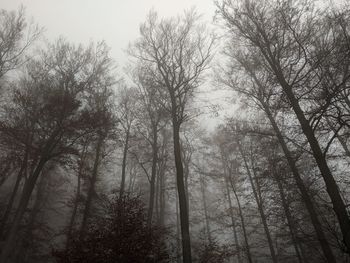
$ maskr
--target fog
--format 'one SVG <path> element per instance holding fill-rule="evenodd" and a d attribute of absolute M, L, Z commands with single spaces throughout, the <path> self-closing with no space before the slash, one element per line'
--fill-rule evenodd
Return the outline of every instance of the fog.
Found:
<path fill-rule="evenodd" d="M 349 172 L 350 154 L 350 5 L 343 1 L 284 0 L 152 1 L 93 1 L 3 0 L 0 14 L 0 263 L 156 263 L 236 263 L 279 262 L 318 263 L 350 262 Z"/>

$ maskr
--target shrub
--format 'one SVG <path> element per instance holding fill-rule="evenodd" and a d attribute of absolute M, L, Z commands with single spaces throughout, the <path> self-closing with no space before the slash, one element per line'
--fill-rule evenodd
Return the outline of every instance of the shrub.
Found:
<path fill-rule="evenodd" d="M 66 250 L 57 250 L 52 252 L 56 258 L 58 263 L 75 263 L 79 262 L 90 263 L 107 263 L 111 262 L 130 263 L 139 263 L 169 262 L 169 258 L 164 241 L 165 231 L 159 227 L 155 226 L 147 227 L 145 207 L 141 200 L 137 197 L 131 197 L 126 195 L 121 198 L 116 198 L 109 202 L 107 206 L 106 213 L 103 217 L 97 217 L 92 219 L 83 238 L 80 238 L 79 232 L 75 232 L 69 246 Z"/>

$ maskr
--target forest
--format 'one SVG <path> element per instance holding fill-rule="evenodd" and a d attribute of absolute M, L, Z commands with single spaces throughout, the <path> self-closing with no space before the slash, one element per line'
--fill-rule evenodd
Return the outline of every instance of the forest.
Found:
<path fill-rule="evenodd" d="M 212 22 L 206 22 L 196 9 L 185 10 L 176 16 L 163 16 L 153 8 L 139 27 L 138 37 L 130 40 L 125 52 L 128 59 L 127 65 L 121 65 L 111 57 L 111 49 L 105 41 L 77 44 L 63 37 L 44 42 L 45 30 L 28 16 L 23 6 L 15 10 L 0 10 L 0 263 L 211 263 L 321 263 L 350 262 L 350 44 L 350 3 L 336 4 L 332 1 L 300 0 L 217 0 L 212 3 L 216 11 L 212 15 Z M 214 93 L 224 94 L 225 100 L 216 100 Z"/>

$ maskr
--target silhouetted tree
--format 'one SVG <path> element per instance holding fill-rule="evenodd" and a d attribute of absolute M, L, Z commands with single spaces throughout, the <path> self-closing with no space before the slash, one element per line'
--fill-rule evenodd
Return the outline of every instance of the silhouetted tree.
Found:
<path fill-rule="evenodd" d="M 31 152 L 32 171 L 28 176 L 21 193 L 16 213 L 4 244 L 0 260 L 6 263 L 15 243 L 19 227 L 28 205 L 32 192 L 36 185 L 37 180 L 43 169 L 48 162 L 63 162 L 68 156 L 77 154 L 76 146 L 81 137 L 94 131 L 101 125 L 102 116 L 92 111 L 84 103 L 88 101 L 88 94 L 96 88 L 109 86 L 112 80 L 109 76 L 111 62 L 108 56 L 108 49 L 103 43 L 86 49 L 70 45 L 63 40 L 59 40 L 42 53 L 41 57 L 27 64 L 27 73 L 14 89 L 12 100 L 4 107 L 6 114 L 0 121 L 0 133 L 11 142 L 15 141 L 18 148 L 24 152 L 27 146 Z M 27 137 L 32 138 L 28 144 Z"/>
<path fill-rule="evenodd" d="M 174 18 L 159 20 L 156 13 L 151 12 L 148 17 L 146 22 L 140 28 L 141 37 L 134 43 L 130 50 L 130 54 L 135 58 L 137 63 L 141 63 L 151 71 L 152 77 L 159 87 L 166 90 L 167 97 L 163 102 L 164 109 L 170 113 L 172 122 L 175 163 L 177 178 L 177 185 L 179 201 L 181 225 L 181 230 L 183 250 L 183 262 L 191 263 L 191 247 L 189 229 L 189 221 L 184 180 L 183 162 L 181 156 L 180 133 L 180 128 L 182 123 L 187 120 L 187 116 L 186 111 L 197 87 L 200 85 L 203 72 L 207 67 L 211 57 L 211 52 L 213 48 L 213 40 L 205 27 L 198 23 L 198 16 L 193 12 L 186 13 L 185 15 Z"/>

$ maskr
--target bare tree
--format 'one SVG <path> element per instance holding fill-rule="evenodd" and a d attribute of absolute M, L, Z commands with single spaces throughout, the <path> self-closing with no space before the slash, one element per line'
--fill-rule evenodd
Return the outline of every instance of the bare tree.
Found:
<path fill-rule="evenodd" d="M 272 260 L 272 261 L 276 263 L 277 261 L 276 253 L 274 247 L 270 231 L 268 226 L 266 213 L 265 213 L 263 205 L 263 201 L 261 197 L 260 189 L 259 185 L 256 181 L 256 175 L 255 177 L 254 167 L 250 167 L 248 163 L 248 157 L 246 156 L 246 152 L 241 144 L 244 139 L 237 136 L 236 138 L 236 142 L 238 149 L 243 161 L 243 165 L 246 171 L 251 187 L 258 209 L 264 229 L 265 234 L 268 242 L 269 247 Z M 251 151 L 249 154 L 252 155 Z M 252 170 L 253 172 L 250 171 Z M 253 176 L 254 173 L 254 177 Z"/>
<path fill-rule="evenodd" d="M 40 35 L 43 31 L 38 26 L 32 23 L 28 22 L 25 16 L 25 12 L 24 7 L 20 7 L 17 11 L 12 11 L 0 10 L 0 75 L 0 79 L 8 72 L 17 68 L 22 65 L 26 61 L 25 57 L 25 53 L 33 43 Z"/>
<path fill-rule="evenodd" d="M 100 116 L 89 111 L 89 107 L 82 107 L 83 100 L 87 101 L 89 92 L 100 85 L 109 86 L 112 80 L 109 76 L 111 62 L 108 56 L 108 49 L 103 43 L 86 49 L 70 45 L 63 40 L 59 40 L 56 44 L 49 46 L 48 50 L 42 53 L 41 58 L 30 63 L 27 68 L 28 72 L 15 90 L 13 98 L 6 107 L 6 118 L 1 119 L 0 128 L 2 135 L 9 138 L 13 141 L 17 141 L 17 145 L 23 149 L 28 146 L 31 151 L 32 169 L 23 187 L 18 206 L 2 250 L 1 262 L 7 262 L 15 244 L 17 233 L 37 180 L 45 166 L 48 162 L 63 161 L 66 157 L 76 153 L 76 145 L 80 138 L 94 131 L 100 124 Z M 17 121 L 27 117 L 30 124 L 22 128 Z M 31 144 L 27 145 L 27 137 L 30 133 L 32 137 Z"/>
<path fill-rule="evenodd" d="M 1 9 L 0 12 L 0 86 L 0 92 L 5 92 L 3 90 L 7 73 L 20 67 L 27 61 L 26 55 L 28 50 L 41 35 L 42 31 L 38 26 L 26 19 L 24 7 L 20 7 L 17 11 L 8 11 Z M 21 182 L 24 169 L 27 165 L 26 154 L 19 153 L 13 148 L 5 141 L 2 145 L 1 160 L 0 186 L 8 178 L 13 166 L 20 166 L 15 184 L 2 219 L 2 224 L 0 228 L 0 236 L 2 233 L 12 208 L 13 202 L 19 188 Z M 3 97 L 9 96 L 8 92 L 2 94 Z M 14 165 L 14 161 L 16 158 L 19 163 Z M 13 158 L 18 155 L 20 155 L 20 157 Z"/>
<path fill-rule="evenodd" d="M 125 85 L 121 85 L 119 92 L 118 113 L 121 126 L 122 126 L 124 139 L 122 139 L 123 143 L 122 164 L 122 168 L 121 181 L 119 193 L 120 197 L 124 196 L 125 190 L 125 185 L 126 175 L 127 163 L 128 153 L 130 146 L 131 135 L 133 124 L 135 121 L 135 110 L 134 108 L 136 100 L 136 89 L 129 88 Z"/>
<path fill-rule="evenodd" d="M 82 180 L 86 167 L 87 149 L 89 145 L 89 143 L 87 140 L 82 142 L 82 148 L 79 153 L 77 161 L 76 160 L 77 166 L 76 172 L 77 174 L 77 184 L 76 191 L 73 202 L 73 206 L 72 213 L 70 217 L 69 223 L 67 227 L 66 242 L 66 248 L 67 250 L 69 246 L 71 241 L 72 234 L 76 220 L 76 219 L 78 212 L 79 205 L 81 201 L 81 190 Z"/>
<path fill-rule="evenodd" d="M 285 106 L 283 102 L 283 97 L 276 91 L 276 87 L 270 82 L 270 75 L 264 73 L 259 70 L 263 66 L 256 63 L 254 65 L 251 58 L 249 55 L 244 56 L 238 52 L 236 53 L 232 50 L 228 50 L 230 57 L 235 59 L 237 73 L 241 68 L 248 78 L 241 81 L 237 82 L 235 76 L 231 76 L 230 69 L 226 70 L 225 76 L 220 82 L 232 88 L 241 95 L 252 101 L 254 105 L 263 111 L 270 122 L 274 132 L 271 136 L 276 136 L 286 157 L 296 183 L 303 197 L 306 206 L 309 212 L 319 240 L 322 248 L 325 254 L 328 255 L 331 261 L 333 260 L 331 249 L 327 241 L 315 208 L 309 193 L 308 193 L 296 164 L 296 160 L 292 153 L 292 151 L 286 141 L 285 136 L 280 128 L 276 119 L 278 114 L 282 112 Z"/>
<path fill-rule="evenodd" d="M 236 38 L 245 43 L 249 44 L 248 52 L 253 55 L 256 60 L 264 66 L 265 70 L 272 73 L 293 110 L 303 133 L 307 139 L 313 155 L 324 181 L 341 229 L 345 246 L 350 250 L 350 221 L 345 204 L 327 161 L 325 153 L 322 149 L 313 127 L 302 104 L 302 98 L 318 85 L 317 73 L 313 65 L 316 60 L 318 64 L 327 59 L 327 53 L 316 56 L 311 52 L 318 38 L 318 28 L 321 21 L 317 18 L 322 15 L 313 9 L 311 2 L 307 1 L 297 2 L 287 1 L 275 2 L 263 1 L 259 4 L 248 0 L 236 7 L 231 1 L 225 1 L 219 8 L 228 28 L 236 33 Z M 329 262 L 335 262 L 328 249 L 327 255 Z"/>
<path fill-rule="evenodd" d="M 195 89 L 200 85 L 202 78 L 202 73 L 207 67 L 210 60 L 214 41 L 204 26 L 198 23 L 198 16 L 192 11 L 176 18 L 164 19 L 159 20 L 155 12 L 151 12 L 148 17 L 146 22 L 140 28 L 141 37 L 133 45 L 130 50 L 130 54 L 140 63 L 147 65 L 150 69 L 153 78 L 160 88 L 165 89 L 167 99 L 163 101 L 164 109 L 168 111 L 171 115 L 173 134 L 174 151 L 180 212 L 182 242 L 183 254 L 183 262 L 187 263 L 192 262 L 190 237 L 189 230 L 189 221 L 184 180 L 184 176 L 183 165 L 181 156 L 180 133 L 181 124 L 188 118 L 186 111 L 193 97 Z"/>
<path fill-rule="evenodd" d="M 157 173 L 159 176 L 159 170 L 157 169 L 160 163 L 160 154 L 159 150 L 160 146 L 161 132 L 166 126 L 169 119 L 169 115 L 158 102 L 163 99 L 156 82 L 152 79 L 152 75 L 146 68 L 138 67 L 135 70 L 133 77 L 134 82 L 137 86 L 137 90 L 138 104 L 136 124 L 138 133 L 142 138 L 150 147 L 150 153 L 147 153 L 147 156 L 150 155 L 151 173 L 147 172 L 148 179 L 150 183 L 149 205 L 148 210 L 148 224 L 151 225 L 153 217 L 154 208 L 158 201 L 155 194 L 159 194 L 156 188 Z"/>
<path fill-rule="evenodd" d="M 96 196 L 96 185 L 99 178 L 99 173 L 102 161 L 106 156 L 105 149 L 108 141 L 109 143 L 111 138 L 114 134 L 113 132 L 116 126 L 117 121 L 114 115 L 111 111 L 113 108 L 113 102 L 110 100 L 114 97 L 111 89 L 110 89 L 113 82 L 107 82 L 105 86 L 97 87 L 91 94 L 90 102 L 92 114 L 96 115 L 99 119 L 98 126 L 95 130 L 94 135 L 95 146 L 94 149 L 94 159 L 91 174 L 88 178 L 88 184 L 89 186 L 86 200 L 84 209 L 82 222 L 80 228 L 80 235 L 82 239 L 84 237 L 89 218 L 90 218 L 93 201 Z"/>

